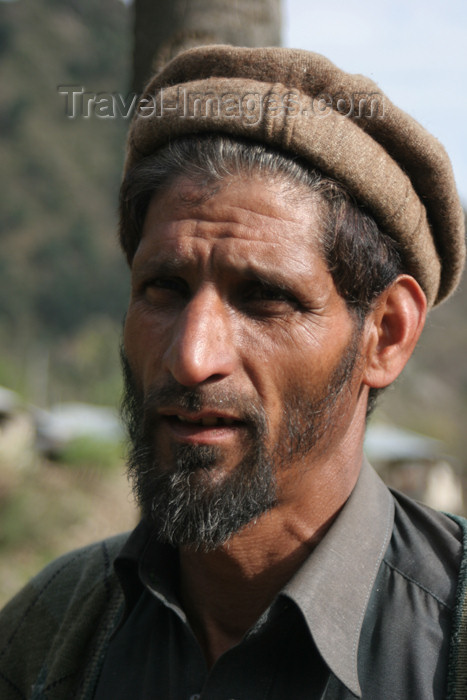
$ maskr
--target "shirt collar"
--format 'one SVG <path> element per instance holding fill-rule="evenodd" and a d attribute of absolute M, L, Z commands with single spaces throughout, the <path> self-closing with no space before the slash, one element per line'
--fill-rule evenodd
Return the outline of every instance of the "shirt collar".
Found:
<path fill-rule="evenodd" d="M 305 619 L 318 650 L 334 675 L 357 697 L 362 697 L 358 676 L 358 651 L 360 634 L 365 613 L 377 573 L 391 537 L 394 519 L 394 507 L 393 500 L 388 490 L 376 473 L 365 460 L 355 488 L 338 517 L 307 560 L 282 591 L 298 605 Z"/>
<path fill-rule="evenodd" d="M 335 676 L 357 697 L 361 697 L 358 675 L 358 647 L 363 620 L 377 573 L 391 537 L 394 518 L 394 503 L 389 491 L 365 459 L 354 491 L 323 539 L 282 591 L 299 607 L 321 656 Z M 178 564 L 177 552 L 168 546 L 156 543 L 151 525 L 142 521 L 132 534 L 115 562 L 115 567 L 125 594 L 126 608 L 123 622 L 143 589 L 143 584 L 183 618 L 174 589 L 174 569 Z M 156 570 L 163 574 L 157 581 L 150 580 L 149 572 Z"/>
<path fill-rule="evenodd" d="M 121 623 L 125 621 L 145 587 L 162 600 L 164 604 L 178 609 L 177 594 L 178 551 L 169 545 L 158 543 L 153 524 L 143 519 L 132 532 L 115 561 L 114 566 L 125 596 L 125 610 Z"/>

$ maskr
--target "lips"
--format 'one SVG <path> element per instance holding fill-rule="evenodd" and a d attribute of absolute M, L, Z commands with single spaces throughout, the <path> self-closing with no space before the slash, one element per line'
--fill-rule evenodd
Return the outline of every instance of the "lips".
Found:
<path fill-rule="evenodd" d="M 224 426 L 222 425 L 231 426 L 236 422 L 235 419 L 229 417 L 209 416 L 205 416 L 198 419 L 193 418 L 184 416 L 177 414 L 176 418 L 182 422 L 209 427 L 218 426 Z"/>
<path fill-rule="evenodd" d="M 163 424 L 172 438 L 178 441 L 193 443 L 222 443 L 231 440 L 237 434 L 239 429 L 246 428 L 245 422 L 228 415 L 221 415 L 212 413 L 192 414 L 173 413 L 164 411 L 160 414 L 160 418 Z"/>

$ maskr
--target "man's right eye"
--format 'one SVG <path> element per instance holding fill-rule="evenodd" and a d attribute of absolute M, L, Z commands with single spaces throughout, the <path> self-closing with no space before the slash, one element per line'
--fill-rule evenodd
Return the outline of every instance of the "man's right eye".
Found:
<path fill-rule="evenodd" d="M 183 297 L 187 297 L 189 293 L 188 287 L 185 281 L 180 278 L 171 278 L 160 277 L 151 279 L 144 284 L 144 296 L 150 301 L 152 300 L 157 301 L 167 297 L 167 295 L 179 295 Z"/>

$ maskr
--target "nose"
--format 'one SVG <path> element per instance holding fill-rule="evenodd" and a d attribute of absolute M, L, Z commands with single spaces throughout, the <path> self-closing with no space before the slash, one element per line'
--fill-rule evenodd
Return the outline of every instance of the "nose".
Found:
<path fill-rule="evenodd" d="M 174 325 L 170 344 L 164 356 L 165 367 L 180 384 L 186 386 L 194 386 L 207 381 L 219 380 L 230 375 L 235 370 L 237 355 L 229 310 L 214 289 L 202 289 L 188 303 Z"/>

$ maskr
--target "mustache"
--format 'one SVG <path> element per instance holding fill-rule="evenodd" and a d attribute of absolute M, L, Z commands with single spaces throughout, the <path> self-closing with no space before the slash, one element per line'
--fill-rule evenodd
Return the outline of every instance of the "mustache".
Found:
<path fill-rule="evenodd" d="M 188 388 L 180 384 L 172 377 L 168 377 L 161 385 L 152 387 L 146 394 L 143 400 L 143 409 L 146 414 L 152 415 L 165 408 L 196 413 L 205 410 L 228 412 L 234 415 L 240 421 L 264 428 L 266 421 L 264 411 L 257 401 L 249 397 L 241 396 L 238 392 L 223 388 L 211 386 L 206 386 L 194 388 Z"/>
<path fill-rule="evenodd" d="M 201 387 L 189 388 L 180 384 L 170 375 L 158 384 L 154 385 L 145 393 L 139 387 L 130 365 L 122 344 L 120 351 L 121 362 L 124 382 L 124 390 L 121 405 L 121 411 L 124 422 L 130 430 L 130 435 L 142 427 L 143 422 L 152 421 L 159 419 L 159 411 L 165 408 L 196 413 L 204 410 L 225 411 L 235 415 L 238 420 L 250 425 L 257 434 L 263 435 L 267 434 L 267 424 L 265 411 L 257 398 L 242 395 L 237 391 L 212 385 L 206 385 Z"/>

